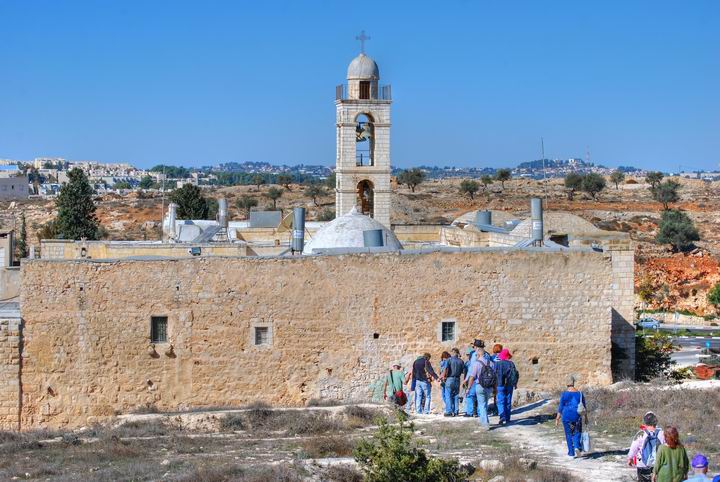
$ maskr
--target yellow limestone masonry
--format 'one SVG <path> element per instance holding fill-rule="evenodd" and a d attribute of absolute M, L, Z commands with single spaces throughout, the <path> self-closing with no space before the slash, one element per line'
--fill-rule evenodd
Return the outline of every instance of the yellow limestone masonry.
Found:
<path fill-rule="evenodd" d="M 369 399 L 369 386 L 386 373 L 393 360 L 401 360 L 406 367 L 418 353 L 431 352 L 436 365 L 441 351 L 457 346 L 463 348 L 476 337 L 510 347 L 521 375 L 521 388 L 535 391 L 558 388 L 565 374 L 579 374 L 583 384 L 603 385 L 611 382 L 611 338 L 614 324 L 632 317 L 632 256 L 622 251 L 491 250 L 418 254 L 357 254 L 287 258 L 206 257 L 162 260 L 76 261 L 33 260 L 23 265 L 21 294 L 22 342 L 17 328 L 0 329 L 0 426 L 5 429 L 44 427 L 77 427 L 149 404 L 162 410 L 239 405 L 258 400 L 278 405 L 300 406 L 312 398 L 325 397 L 344 401 Z M 168 316 L 168 340 L 153 347 L 150 343 L 151 316 Z M 441 342 L 441 322 L 455 322 L 455 340 Z"/>

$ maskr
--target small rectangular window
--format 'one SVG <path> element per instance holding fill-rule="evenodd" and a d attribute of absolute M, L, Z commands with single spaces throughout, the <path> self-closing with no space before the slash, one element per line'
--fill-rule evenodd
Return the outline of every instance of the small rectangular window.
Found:
<path fill-rule="evenodd" d="M 162 343 L 167 341 L 167 322 L 168 318 L 165 316 L 152 316 L 151 319 L 151 343 Z"/>
<path fill-rule="evenodd" d="M 446 341 L 455 341 L 455 321 L 443 321 L 442 326 L 441 341 L 445 342 Z"/>
<path fill-rule="evenodd" d="M 270 336 L 269 327 L 255 327 L 254 338 L 254 343 L 257 347 L 257 345 L 270 345 Z"/>

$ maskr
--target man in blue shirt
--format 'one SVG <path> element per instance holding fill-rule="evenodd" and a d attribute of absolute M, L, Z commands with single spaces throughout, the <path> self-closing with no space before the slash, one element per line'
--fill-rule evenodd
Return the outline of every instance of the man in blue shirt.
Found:
<path fill-rule="evenodd" d="M 483 387 L 480 382 L 481 375 L 484 368 L 488 368 L 493 371 L 493 380 L 495 379 L 494 374 L 494 366 L 489 354 L 484 349 L 484 342 L 481 340 L 475 340 L 474 345 L 476 347 L 475 354 L 475 361 L 471 362 L 470 369 L 467 376 L 468 384 L 468 392 L 475 391 L 478 418 L 480 423 L 483 428 L 489 428 L 488 405 L 488 401 L 492 395 L 493 391 L 491 387 Z"/>
<path fill-rule="evenodd" d="M 459 413 L 458 401 L 460 385 L 460 381 L 464 370 L 464 364 L 459 356 L 459 350 L 456 348 L 452 348 L 452 355 L 448 360 L 445 368 L 441 376 L 445 382 L 445 411 L 444 416 L 455 416 Z"/>
<path fill-rule="evenodd" d="M 472 417 L 476 416 L 476 402 L 475 391 L 467 389 L 467 388 L 469 383 L 468 378 L 469 371 L 475 351 L 473 348 L 468 348 L 466 352 L 467 360 L 465 363 L 464 376 L 463 386 L 468 390 L 466 390 L 465 399 L 465 417 Z"/>

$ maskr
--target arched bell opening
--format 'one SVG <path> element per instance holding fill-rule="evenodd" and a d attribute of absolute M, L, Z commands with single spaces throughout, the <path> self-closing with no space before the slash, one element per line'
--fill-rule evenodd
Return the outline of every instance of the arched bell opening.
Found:
<path fill-rule="evenodd" d="M 374 216 L 374 186 L 372 182 L 368 180 L 364 180 L 359 182 L 357 186 L 358 204 L 358 211 L 364 215 L 372 217 Z"/>
<path fill-rule="evenodd" d="M 375 145 L 374 130 L 374 119 L 368 114 L 363 113 L 358 115 L 356 119 L 356 166 L 374 166 L 374 149 Z"/>

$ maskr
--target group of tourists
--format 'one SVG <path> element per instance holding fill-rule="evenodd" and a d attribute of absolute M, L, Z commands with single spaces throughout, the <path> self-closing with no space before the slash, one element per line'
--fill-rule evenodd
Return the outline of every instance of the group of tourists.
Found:
<path fill-rule="evenodd" d="M 449 352 L 445 351 L 440 355 L 439 374 L 433 369 L 430 352 L 417 357 L 408 373 L 403 369 L 399 362 L 394 362 L 389 374 L 386 379 L 384 390 L 385 397 L 409 412 L 414 409 L 416 415 L 430 414 L 433 383 L 439 383 L 443 404 L 443 414 L 447 417 L 463 416 L 468 417 L 477 417 L 482 427 L 489 428 L 489 409 L 494 409 L 503 425 L 510 422 L 513 391 L 518 387 L 519 374 L 512 360 L 512 355 L 508 349 L 499 344 L 494 345 L 491 353 L 486 352 L 484 340 L 476 339 L 465 351 L 463 361 L 459 348 L 454 348 Z"/>
<path fill-rule="evenodd" d="M 637 469 L 637 477 L 639 482 L 678 482 L 682 481 L 703 482 L 720 482 L 720 474 L 713 477 L 708 476 L 709 462 L 706 456 L 702 454 L 697 454 L 690 460 L 686 450 L 681 442 L 677 428 L 669 426 L 664 430 L 659 426 L 657 417 L 653 412 L 649 412 L 644 415 L 641 426 L 632 443 L 627 457 L 628 465 Z"/>

